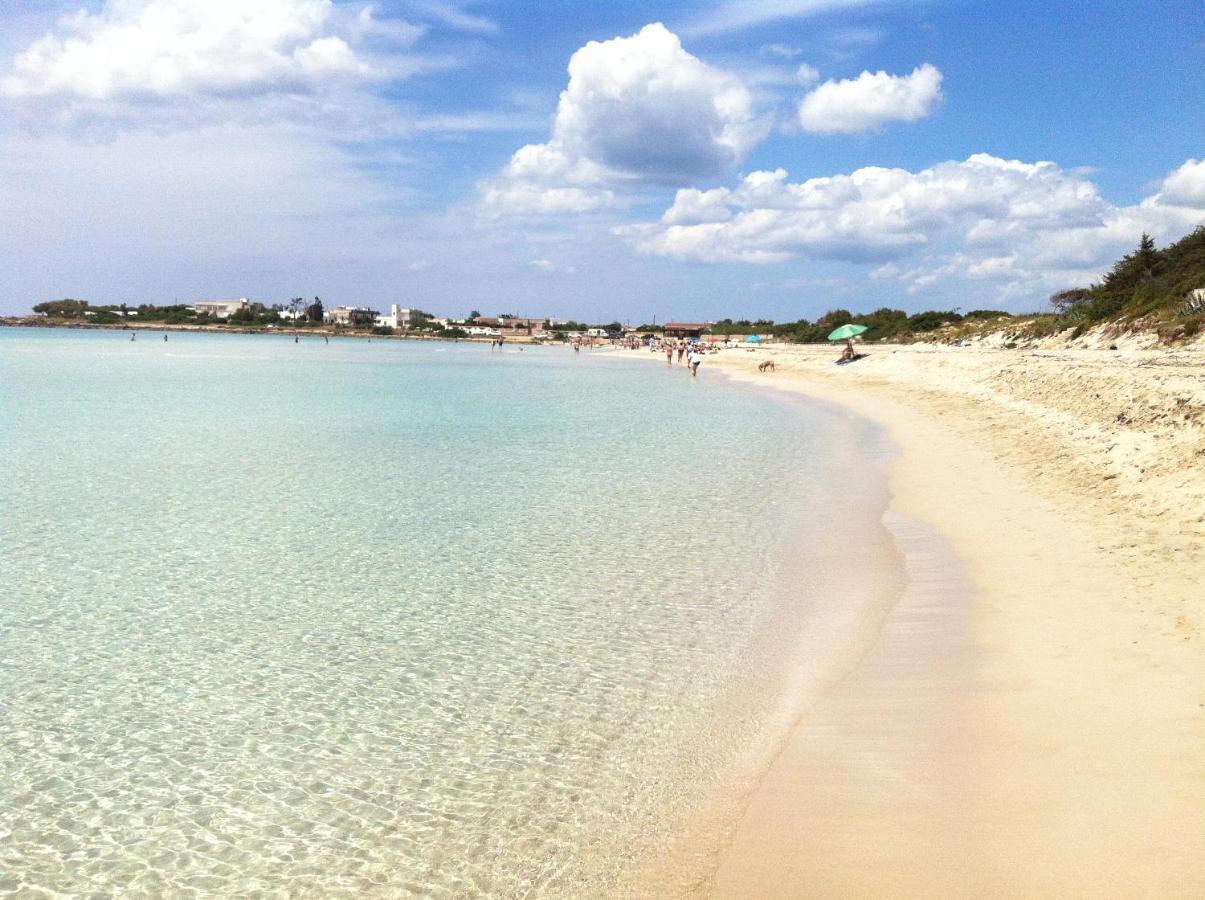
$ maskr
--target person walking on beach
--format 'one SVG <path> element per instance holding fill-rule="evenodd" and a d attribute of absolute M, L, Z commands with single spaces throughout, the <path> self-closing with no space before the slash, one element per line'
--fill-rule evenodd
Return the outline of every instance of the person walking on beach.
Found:
<path fill-rule="evenodd" d="M 667 365 L 673 366 L 673 361 L 674 347 L 672 342 L 666 342 L 665 347 L 667 361 Z"/>
<path fill-rule="evenodd" d="M 680 342 L 677 349 L 677 360 L 679 364 L 682 363 L 686 348 L 685 342 Z"/>
<path fill-rule="evenodd" d="M 697 376 L 697 371 L 699 366 L 702 361 L 702 355 L 697 348 L 692 350 L 688 358 L 688 361 L 692 378 Z"/>

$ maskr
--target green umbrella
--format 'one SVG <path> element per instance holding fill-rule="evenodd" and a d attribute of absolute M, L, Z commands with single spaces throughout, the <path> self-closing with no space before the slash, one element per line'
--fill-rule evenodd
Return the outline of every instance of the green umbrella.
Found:
<path fill-rule="evenodd" d="M 868 330 L 868 326 L 853 324 L 846 324 L 836 329 L 828 335 L 828 341 L 834 341 L 847 340 L 863 333 Z"/>

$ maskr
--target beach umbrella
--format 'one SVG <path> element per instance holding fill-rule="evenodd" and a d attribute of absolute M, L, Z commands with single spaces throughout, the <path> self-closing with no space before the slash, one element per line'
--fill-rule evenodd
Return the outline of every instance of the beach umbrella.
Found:
<path fill-rule="evenodd" d="M 836 329 L 828 335 L 828 341 L 835 341 L 848 340 L 868 330 L 868 326 L 853 324 L 846 324 Z"/>
<path fill-rule="evenodd" d="M 760 335 L 748 335 L 745 340 L 750 343 L 757 343 L 761 341 Z"/>

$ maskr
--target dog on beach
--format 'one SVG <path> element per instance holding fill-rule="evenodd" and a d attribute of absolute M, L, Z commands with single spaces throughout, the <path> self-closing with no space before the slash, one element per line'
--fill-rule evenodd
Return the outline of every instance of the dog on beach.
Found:
<path fill-rule="evenodd" d="M 758 364 L 758 371 L 763 373 L 767 371 L 771 372 L 775 371 L 775 363 L 771 360 L 766 360 Z"/>

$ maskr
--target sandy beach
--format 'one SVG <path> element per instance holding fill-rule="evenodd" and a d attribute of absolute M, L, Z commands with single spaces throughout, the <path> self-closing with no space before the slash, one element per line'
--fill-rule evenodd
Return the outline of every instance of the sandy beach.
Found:
<path fill-rule="evenodd" d="M 851 366 L 835 367 L 832 348 L 800 347 L 726 351 L 706 361 L 730 376 L 835 402 L 885 426 L 901 451 L 891 470 L 892 514 L 937 530 L 959 567 L 909 553 L 907 526 L 896 534 L 909 563 L 910 587 L 887 619 L 875 645 L 856 668 L 803 716 L 751 796 L 741 819 L 695 892 L 714 897 L 920 896 L 1201 896 L 1205 891 L 1205 660 L 1201 642 L 1205 567 L 1205 358 L 1199 352 L 1005 351 L 917 346 L 869 348 L 869 355 Z M 950 568 L 962 568 L 968 583 L 961 592 L 942 582 Z M 762 375 L 755 366 L 770 357 L 777 371 Z"/>

